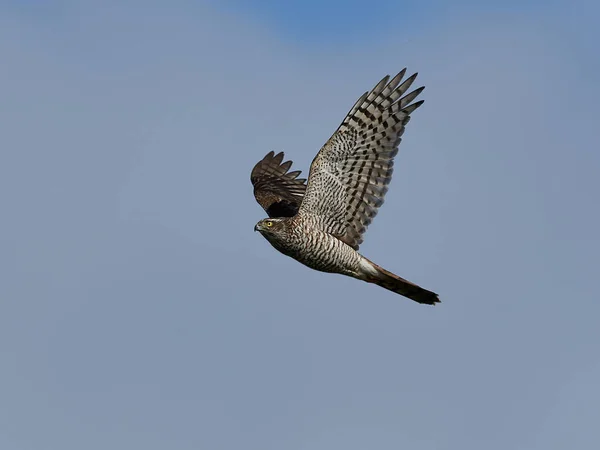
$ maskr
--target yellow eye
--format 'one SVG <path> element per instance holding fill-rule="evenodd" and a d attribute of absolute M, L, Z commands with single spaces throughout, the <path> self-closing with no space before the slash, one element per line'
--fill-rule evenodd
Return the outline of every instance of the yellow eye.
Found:
<path fill-rule="evenodd" d="M 267 221 L 266 224 L 267 227 L 269 227 L 273 226 L 273 222 L 271 221 Z"/>

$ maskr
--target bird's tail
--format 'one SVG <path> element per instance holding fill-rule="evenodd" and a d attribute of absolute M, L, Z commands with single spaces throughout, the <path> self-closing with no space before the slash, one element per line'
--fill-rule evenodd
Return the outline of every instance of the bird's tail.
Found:
<path fill-rule="evenodd" d="M 404 279 L 386 270 L 365 258 L 361 264 L 362 272 L 360 278 L 367 282 L 376 284 L 384 288 L 422 304 L 426 304 L 433 305 L 440 302 L 438 295 Z"/>

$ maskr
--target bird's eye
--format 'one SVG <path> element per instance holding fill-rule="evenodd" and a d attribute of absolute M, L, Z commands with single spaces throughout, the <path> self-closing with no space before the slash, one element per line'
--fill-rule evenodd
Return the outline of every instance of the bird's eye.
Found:
<path fill-rule="evenodd" d="M 273 222 L 271 221 L 267 221 L 266 224 L 267 227 L 269 227 L 273 226 Z"/>

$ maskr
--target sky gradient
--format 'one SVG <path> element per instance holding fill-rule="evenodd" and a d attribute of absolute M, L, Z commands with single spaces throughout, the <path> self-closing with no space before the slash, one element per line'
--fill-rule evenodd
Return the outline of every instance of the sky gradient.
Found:
<path fill-rule="evenodd" d="M 600 412 L 600 300 L 597 292 L 600 215 L 598 208 L 600 158 L 597 135 L 600 63 L 597 50 L 599 8 L 595 2 L 457 2 L 449 9 L 443 1 L 378 3 L 378 11 L 357 4 L 293 2 L 283 9 L 280 2 L 178 2 L 0 2 L 0 204 L 3 210 L 0 248 L 0 448 L 10 450 L 200 449 L 237 450 L 537 449 L 596 448 L 600 442 L 597 420 Z M 252 166 L 270 150 L 283 150 L 306 175 L 311 160 L 361 93 L 404 67 L 418 72 L 425 102 L 407 126 L 387 200 L 366 235 L 361 253 L 386 268 L 440 294 L 441 306 L 427 307 L 354 279 L 315 272 L 276 252 L 252 227 L 265 215 L 253 199 L 249 176 Z"/>

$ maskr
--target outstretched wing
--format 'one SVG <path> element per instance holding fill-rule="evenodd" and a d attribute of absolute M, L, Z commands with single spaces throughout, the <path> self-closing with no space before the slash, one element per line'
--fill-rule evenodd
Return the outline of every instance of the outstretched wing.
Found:
<path fill-rule="evenodd" d="M 320 150 L 311 165 L 306 193 L 298 214 L 311 215 L 322 228 L 356 249 L 363 241 L 362 236 L 383 203 L 393 173 L 393 160 L 397 152 L 406 125 L 410 119 L 410 114 L 421 105 L 424 101 L 412 102 L 420 94 L 424 86 L 404 95 L 416 78 L 416 73 L 402 82 L 406 68 L 390 80 L 387 75 L 370 91 L 359 98 L 337 130 Z"/>
<path fill-rule="evenodd" d="M 271 151 L 260 161 L 256 164 L 251 173 L 251 181 L 254 187 L 254 194 L 257 201 L 260 204 L 270 217 L 290 217 L 296 214 L 302 201 L 306 188 L 306 180 L 297 178 L 301 173 L 301 171 L 288 172 L 293 162 L 291 161 L 282 162 L 285 153 L 281 152 L 276 155 Z"/>

